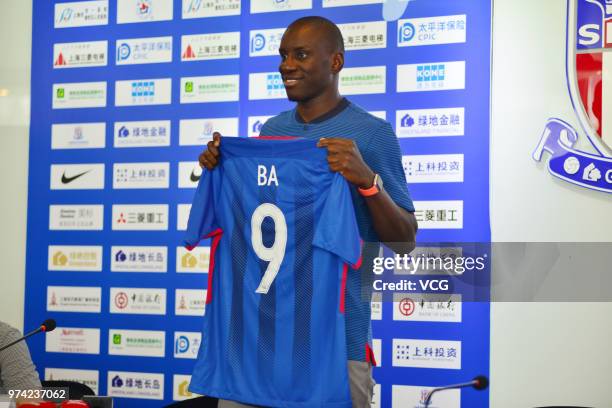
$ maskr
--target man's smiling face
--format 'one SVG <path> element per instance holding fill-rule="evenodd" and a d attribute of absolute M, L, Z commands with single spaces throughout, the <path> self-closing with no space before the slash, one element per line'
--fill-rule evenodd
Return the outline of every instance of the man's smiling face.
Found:
<path fill-rule="evenodd" d="M 279 68 L 287 94 L 288 99 L 299 103 L 310 101 L 320 96 L 337 92 L 335 78 L 342 66 L 336 61 L 338 53 L 325 37 L 325 31 L 315 24 L 298 24 L 289 27 L 283 36 L 279 50 L 281 61 Z"/>

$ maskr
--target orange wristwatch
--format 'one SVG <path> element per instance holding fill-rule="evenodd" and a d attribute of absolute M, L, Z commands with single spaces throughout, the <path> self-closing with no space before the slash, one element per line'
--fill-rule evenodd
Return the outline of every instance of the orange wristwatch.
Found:
<path fill-rule="evenodd" d="M 378 175 L 380 174 L 375 174 L 374 180 L 372 186 L 366 189 L 362 188 L 358 188 L 358 192 L 364 197 L 369 197 L 373 196 L 377 194 L 381 191 L 383 190 L 383 183 L 382 178 Z"/>

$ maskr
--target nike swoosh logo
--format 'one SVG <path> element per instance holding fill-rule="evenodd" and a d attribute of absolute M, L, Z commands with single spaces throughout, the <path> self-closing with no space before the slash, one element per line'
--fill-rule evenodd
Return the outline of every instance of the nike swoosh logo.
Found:
<path fill-rule="evenodd" d="M 193 170 L 192 171 L 190 175 L 190 180 L 193 182 L 198 182 L 200 180 L 201 176 L 201 174 L 196 176 Z"/>
<path fill-rule="evenodd" d="M 86 174 L 92 170 L 88 170 L 84 172 L 73 176 L 71 177 L 66 177 L 65 172 L 62 174 L 61 183 L 64 184 L 68 184 L 75 180 L 76 179 Z"/>

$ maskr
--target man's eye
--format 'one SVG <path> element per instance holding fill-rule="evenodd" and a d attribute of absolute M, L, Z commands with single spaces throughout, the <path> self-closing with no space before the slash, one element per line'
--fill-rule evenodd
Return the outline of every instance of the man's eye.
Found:
<path fill-rule="evenodd" d="M 297 55 L 298 58 L 301 59 L 305 59 L 307 57 L 307 53 L 303 52 L 298 52 Z"/>

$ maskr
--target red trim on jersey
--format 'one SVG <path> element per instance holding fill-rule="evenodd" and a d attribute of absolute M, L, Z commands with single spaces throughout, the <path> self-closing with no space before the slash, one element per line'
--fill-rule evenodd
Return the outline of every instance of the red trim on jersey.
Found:
<path fill-rule="evenodd" d="M 254 136 L 256 137 L 251 137 L 251 139 L 273 140 L 287 140 L 296 139 L 299 137 L 293 136 Z"/>
<path fill-rule="evenodd" d="M 352 268 L 356 270 L 360 268 L 362 264 L 363 258 L 363 253 L 362 255 L 363 247 L 363 240 L 360 239 L 360 255 L 358 260 L 353 266 L 352 264 Z"/>
<path fill-rule="evenodd" d="M 348 269 L 348 264 L 344 263 L 343 266 L 342 279 L 341 283 L 340 300 L 339 311 L 344 314 L 345 312 L 345 303 L 346 289 L 346 285 Z"/>
<path fill-rule="evenodd" d="M 372 364 L 373 366 L 377 366 L 377 364 L 374 353 L 369 344 L 367 342 L 365 346 L 366 358 L 366 362 L 368 362 Z"/>
<path fill-rule="evenodd" d="M 213 238 L 211 245 L 209 260 L 208 280 L 207 287 L 207 291 L 205 304 L 208 304 L 212 302 L 212 282 L 215 263 L 215 255 L 221 238 L 223 234 L 222 228 L 218 228 L 206 236 L 206 238 Z"/>

